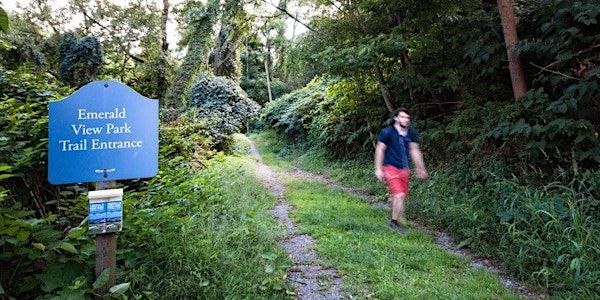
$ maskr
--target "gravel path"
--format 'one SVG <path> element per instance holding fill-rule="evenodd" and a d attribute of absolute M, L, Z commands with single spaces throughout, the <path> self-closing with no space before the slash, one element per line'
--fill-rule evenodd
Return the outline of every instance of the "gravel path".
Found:
<path fill-rule="evenodd" d="M 344 298 L 341 291 L 342 281 L 336 270 L 331 268 L 323 268 L 323 263 L 317 254 L 314 249 L 314 239 L 308 235 L 300 233 L 289 216 L 289 211 L 294 208 L 287 203 L 284 195 L 285 189 L 277 174 L 262 162 L 260 155 L 252 141 L 250 141 L 250 153 L 257 161 L 258 165 L 257 172 L 263 182 L 269 189 L 272 193 L 276 195 L 279 201 L 273 210 L 273 213 L 280 223 L 286 227 L 287 235 L 277 243 L 284 248 L 294 265 L 288 272 L 287 277 L 288 282 L 297 289 L 296 299 L 309 300 L 325 299 L 329 300 Z"/>

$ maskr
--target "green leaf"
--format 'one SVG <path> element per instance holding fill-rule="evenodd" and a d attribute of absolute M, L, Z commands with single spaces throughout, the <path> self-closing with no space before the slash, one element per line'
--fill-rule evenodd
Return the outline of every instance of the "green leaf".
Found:
<path fill-rule="evenodd" d="M 15 176 L 12 174 L 0 174 L 0 180 L 2 180 L 13 177 Z"/>
<path fill-rule="evenodd" d="M 72 264 L 66 264 L 64 265 L 51 265 L 45 270 L 43 274 L 35 275 L 36 278 L 41 281 L 42 284 L 41 289 L 46 292 L 50 292 L 56 289 L 65 287 L 71 283 L 72 281 L 76 279 L 79 273 L 76 266 Z"/>
<path fill-rule="evenodd" d="M 35 248 L 40 250 L 43 251 L 45 250 L 45 245 L 42 243 L 32 243 L 32 244 L 34 247 Z"/>
<path fill-rule="evenodd" d="M 0 10 L 0 31 L 7 32 L 9 28 L 8 16 L 6 12 L 1 7 Z"/>
<path fill-rule="evenodd" d="M 30 233 L 31 232 L 25 231 L 19 231 L 16 236 L 16 239 L 19 241 L 24 241 L 29 237 Z"/>
<path fill-rule="evenodd" d="M 100 288 L 105 285 L 108 281 L 110 276 L 110 268 L 105 268 L 100 275 L 93 284 L 93 289 L 96 290 Z"/>
<path fill-rule="evenodd" d="M 110 293 L 114 295 L 112 296 L 117 296 L 121 295 L 126 292 L 129 288 L 130 287 L 130 283 L 128 282 L 126 283 L 124 283 L 116 285 L 110 288 Z"/>
<path fill-rule="evenodd" d="M 66 242 L 62 242 L 60 246 L 60 248 L 67 251 L 68 252 L 75 254 L 79 253 L 78 252 L 74 246 L 70 243 Z"/>
<path fill-rule="evenodd" d="M 0 295 L 1 295 L 5 294 L 5 290 L 3 288 L 1 284 L 0 285 Z"/>
<path fill-rule="evenodd" d="M 85 229 L 81 227 L 77 227 L 73 228 L 69 231 L 68 236 L 69 239 L 75 239 L 79 238 L 85 234 Z"/>

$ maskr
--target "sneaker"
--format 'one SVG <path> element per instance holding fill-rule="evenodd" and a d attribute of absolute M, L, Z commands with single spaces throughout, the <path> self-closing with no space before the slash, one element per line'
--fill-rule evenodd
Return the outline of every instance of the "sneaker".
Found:
<path fill-rule="evenodd" d="M 406 227 L 396 222 L 391 222 L 390 220 L 389 227 L 392 229 L 396 231 L 397 231 L 402 234 L 406 234 L 407 232 L 407 231 Z"/>

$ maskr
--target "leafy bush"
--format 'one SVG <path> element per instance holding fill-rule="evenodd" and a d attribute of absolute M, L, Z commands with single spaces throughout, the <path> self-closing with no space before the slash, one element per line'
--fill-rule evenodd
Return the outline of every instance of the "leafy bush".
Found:
<path fill-rule="evenodd" d="M 237 132 L 246 125 L 246 121 L 257 114 L 260 108 L 258 104 L 247 97 L 245 93 L 235 82 L 223 77 L 209 77 L 203 73 L 194 87 L 189 101 L 190 107 L 194 107 L 199 118 L 205 122 L 205 129 L 208 135 L 216 145 L 223 149 L 228 137 L 232 134 Z"/>
<path fill-rule="evenodd" d="M 367 88 L 352 80 L 317 78 L 309 83 L 306 87 L 285 95 L 268 104 L 263 111 L 262 116 L 264 122 L 289 138 L 304 138 L 312 145 L 318 146 L 328 150 L 330 154 L 337 157 L 358 155 L 365 151 L 369 152 L 368 147 L 372 147 L 373 137 L 377 135 L 383 122 L 372 122 L 368 120 L 385 120 L 386 110 L 381 104 L 377 107 L 375 102 L 377 98 L 362 95 L 356 92 L 360 88 Z M 360 106 L 365 104 L 373 108 L 369 110 L 361 109 Z M 357 120 L 367 120 L 365 124 L 357 123 Z M 369 85 L 372 93 L 375 85 Z"/>
<path fill-rule="evenodd" d="M 25 67 L 15 71 L 6 71 L 0 70 L 0 108 L 3 113 L 0 117 L 0 125 L 2 129 L 0 141 L 0 163 L 6 165 L 11 175 L 5 179 L 2 185 L 10 191 L 10 204 L 20 202 L 24 208 L 35 210 L 37 215 L 41 217 L 51 213 L 61 213 L 63 204 L 56 201 L 59 196 L 60 190 L 51 186 L 46 180 L 47 168 L 46 163 L 48 119 L 47 110 L 47 104 L 49 100 L 62 98 L 73 90 L 57 83 L 53 79 L 35 71 L 30 70 Z"/>
<path fill-rule="evenodd" d="M 43 294 L 56 295 L 60 297 L 83 295 L 86 291 L 86 282 L 91 282 L 93 266 L 91 260 L 94 250 L 92 241 L 79 224 L 86 213 L 86 203 L 81 195 L 85 188 L 76 186 L 55 187 L 46 182 L 47 123 L 48 125 L 47 104 L 49 100 L 63 97 L 72 91 L 70 88 L 54 83 L 52 79 L 24 67 L 14 71 L 0 70 L 0 109 L 3 113 L 0 117 L 0 171 L 0 248 L 2 253 L 0 260 L 4 266 L 11 266 L 0 270 L 0 289 L 5 296 L 20 298 L 32 298 Z"/>
<path fill-rule="evenodd" d="M 72 33 L 66 33 L 61 37 L 60 46 L 60 74 L 61 80 L 70 85 L 76 87 L 82 86 L 92 81 L 99 72 L 103 62 L 103 57 L 101 45 L 95 37 L 90 37 L 78 38 Z"/>

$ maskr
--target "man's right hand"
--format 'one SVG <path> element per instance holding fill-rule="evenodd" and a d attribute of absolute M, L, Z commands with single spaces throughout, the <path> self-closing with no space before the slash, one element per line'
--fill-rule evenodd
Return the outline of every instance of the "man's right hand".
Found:
<path fill-rule="evenodd" d="M 385 178 L 384 172 L 380 169 L 376 169 L 375 171 L 375 175 L 378 179 L 379 180 L 383 182 Z"/>
<path fill-rule="evenodd" d="M 420 179 L 425 179 L 429 176 L 425 168 L 417 168 L 416 171 L 416 177 Z"/>

